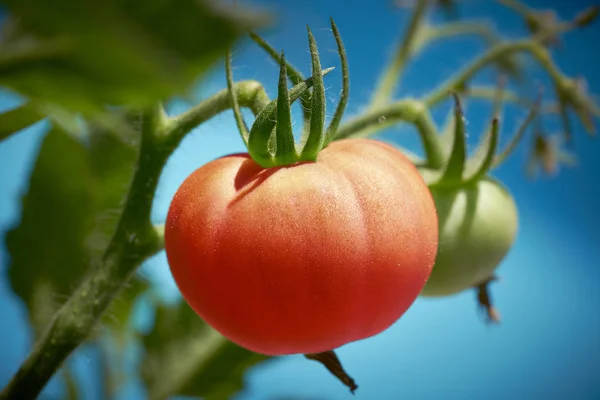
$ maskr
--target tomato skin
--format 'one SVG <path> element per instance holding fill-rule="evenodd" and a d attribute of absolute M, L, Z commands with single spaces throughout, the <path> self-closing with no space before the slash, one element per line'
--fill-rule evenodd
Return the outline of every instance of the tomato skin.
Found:
<path fill-rule="evenodd" d="M 490 277 L 510 250 L 514 242 L 518 227 L 518 216 L 516 204 L 508 192 L 499 181 L 488 177 L 466 188 L 448 191 L 432 189 L 432 194 L 435 202 L 439 220 L 439 247 L 433 271 L 421 294 L 423 296 L 448 296 L 473 287 Z"/>
<path fill-rule="evenodd" d="M 370 139 L 346 139 L 333 142 L 320 152 L 318 162 L 263 169 L 246 154 L 237 154 L 217 159 L 197 169 L 181 185 L 171 203 L 165 227 L 165 243 L 168 260 L 173 276 L 184 298 L 201 318 L 234 343 L 258 353 L 273 355 L 317 353 L 334 349 L 344 344 L 378 334 L 396 321 L 414 302 L 431 272 L 438 244 L 437 216 L 430 192 L 416 169 L 404 155 L 389 145 Z"/>

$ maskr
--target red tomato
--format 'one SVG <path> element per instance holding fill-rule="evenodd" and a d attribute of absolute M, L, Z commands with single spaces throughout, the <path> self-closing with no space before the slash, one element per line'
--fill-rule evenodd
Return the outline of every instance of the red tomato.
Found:
<path fill-rule="evenodd" d="M 335 349 L 344 344 L 378 334 L 399 319 L 416 299 L 430 275 L 438 246 L 437 214 L 429 190 L 413 164 L 397 149 L 378 141 L 367 139 L 347 139 L 334 142 L 320 152 L 318 161 L 265 169 L 256 164 L 246 153 L 225 156 L 200 167 L 185 180 L 172 200 L 166 221 L 165 242 L 167 257 L 174 278 L 184 298 L 200 317 L 231 341 L 257 353 L 275 355 L 316 353 Z"/>

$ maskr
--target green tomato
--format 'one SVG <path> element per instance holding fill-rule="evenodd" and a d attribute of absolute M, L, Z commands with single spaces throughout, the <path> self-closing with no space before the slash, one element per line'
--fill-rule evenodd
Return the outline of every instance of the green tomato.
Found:
<path fill-rule="evenodd" d="M 518 217 L 516 204 L 507 190 L 500 182 L 488 176 L 468 186 L 454 189 L 432 188 L 431 191 L 437 208 L 439 229 L 439 248 L 432 273 L 420 295 L 424 296 L 445 296 L 455 294 L 475 286 L 490 277 L 512 247 L 517 232 Z"/>

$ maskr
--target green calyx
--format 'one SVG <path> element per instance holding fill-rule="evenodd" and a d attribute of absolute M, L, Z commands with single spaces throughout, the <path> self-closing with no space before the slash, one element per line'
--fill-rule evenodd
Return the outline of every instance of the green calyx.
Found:
<path fill-rule="evenodd" d="M 453 120 L 453 140 L 447 161 L 437 173 L 435 178 L 429 180 L 429 189 L 457 189 L 471 186 L 488 177 L 491 170 L 501 165 L 516 147 L 517 143 L 522 139 L 526 130 L 537 115 L 541 96 L 531 109 L 511 141 L 501 153 L 497 154 L 499 130 L 499 114 L 500 105 L 495 106 L 494 115 L 488 131 L 479 145 L 473 156 L 469 158 L 467 153 L 466 146 L 465 118 L 461 101 L 457 93 L 453 92 L 455 102 Z"/>
<path fill-rule="evenodd" d="M 278 86 L 278 97 L 266 105 L 258 114 L 249 131 L 244 121 L 234 92 L 230 56 L 226 58 L 227 81 L 233 110 L 238 128 L 252 159 L 264 168 L 288 165 L 303 161 L 316 161 L 319 152 L 329 144 L 333 139 L 345 110 L 348 98 L 349 85 L 347 59 L 342 41 L 333 19 L 330 20 L 341 61 L 343 80 L 341 97 L 329 126 L 325 129 L 326 102 L 323 77 L 335 68 L 322 69 L 317 46 L 311 31 L 307 26 L 311 63 L 312 76 L 304 80 L 298 71 L 287 63 L 283 50 L 280 56 L 255 34 L 250 36 L 264 48 L 268 48 L 271 55 L 276 58 L 280 66 Z M 296 143 L 292 129 L 291 104 L 299 99 L 303 103 L 305 121 L 301 143 Z M 288 78 L 295 86 L 288 91 Z"/>

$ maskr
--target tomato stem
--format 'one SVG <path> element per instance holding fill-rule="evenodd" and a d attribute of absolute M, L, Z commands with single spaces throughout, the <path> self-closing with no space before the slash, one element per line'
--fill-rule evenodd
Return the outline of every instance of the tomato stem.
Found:
<path fill-rule="evenodd" d="M 486 313 L 486 323 L 500 323 L 500 316 L 493 304 L 490 293 L 489 286 L 490 283 L 499 279 L 498 277 L 494 275 L 479 284 L 475 287 L 477 294 L 477 299 L 479 307 Z"/>
<path fill-rule="evenodd" d="M 562 82 L 564 78 L 562 73 L 551 59 L 547 50 L 539 43 L 532 39 L 523 39 L 518 41 L 496 44 L 490 48 L 469 64 L 464 67 L 425 97 L 423 101 L 430 107 L 432 107 L 442 102 L 451 91 L 465 86 L 468 80 L 485 67 L 494 62 L 498 62 L 511 53 L 528 52 L 547 72 L 554 82 Z"/>
<path fill-rule="evenodd" d="M 159 134 L 164 136 L 168 146 L 172 149 L 179 145 L 182 139 L 197 126 L 207 121 L 220 113 L 232 108 L 231 97 L 230 90 L 226 88 L 218 92 L 209 98 L 202 101 L 182 114 L 169 118 L 165 123 L 165 127 Z M 263 87 L 259 82 L 251 80 L 234 83 L 231 90 L 235 92 L 235 96 L 240 106 L 248 107 L 256 116 L 269 104 L 270 100 Z"/>
<path fill-rule="evenodd" d="M 503 152 L 496 156 L 494 160 L 491 168 L 496 168 L 502 164 L 511 154 L 515 149 L 524 136 L 527 129 L 538 114 L 541 102 L 542 96 L 542 91 L 540 87 L 540 89 L 537 100 L 531 108 L 528 114 L 523 122 L 519 127 L 516 133 Z"/>
<path fill-rule="evenodd" d="M 335 135 L 333 140 L 339 140 L 345 138 L 365 137 L 374 135 L 379 131 L 395 124 L 400 121 L 406 122 L 415 126 L 420 135 L 427 158 L 427 166 L 433 168 L 440 168 L 444 162 L 444 153 L 438 135 L 437 129 L 429 111 L 425 105 L 418 100 L 412 99 L 407 99 L 369 111 L 342 124 Z"/>
<path fill-rule="evenodd" d="M 344 369 L 339 359 L 334 351 L 326 351 L 326 352 L 311 354 L 306 354 L 304 355 L 307 359 L 319 362 L 323 365 L 346 386 L 347 386 L 350 390 L 353 395 L 358 387 L 354 380 L 347 373 Z"/>
<path fill-rule="evenodd" d="M 124 207 L 113 236 L 106 250 L 89 274 L 54 315 L 51 321 L 36 341 L 30 353 L 6 387 L 0 393 L 0 399 L 32 399 L 37 397 L 45 385 L 73 351 L 88 338 L 100 317 L 125 284 L 129 281 L 141 263 L 162 249 L 162 244 L 150 222 L 150 215 L 154 196 L 147 194 L 155 192 L 162 171 L 171 152 L 163 144 L 164 136 L 155 135 L 165 127 L 162 106 L 157 106 L 139 113 L 140 117 L 141 137 L 139 161 Z"/>

